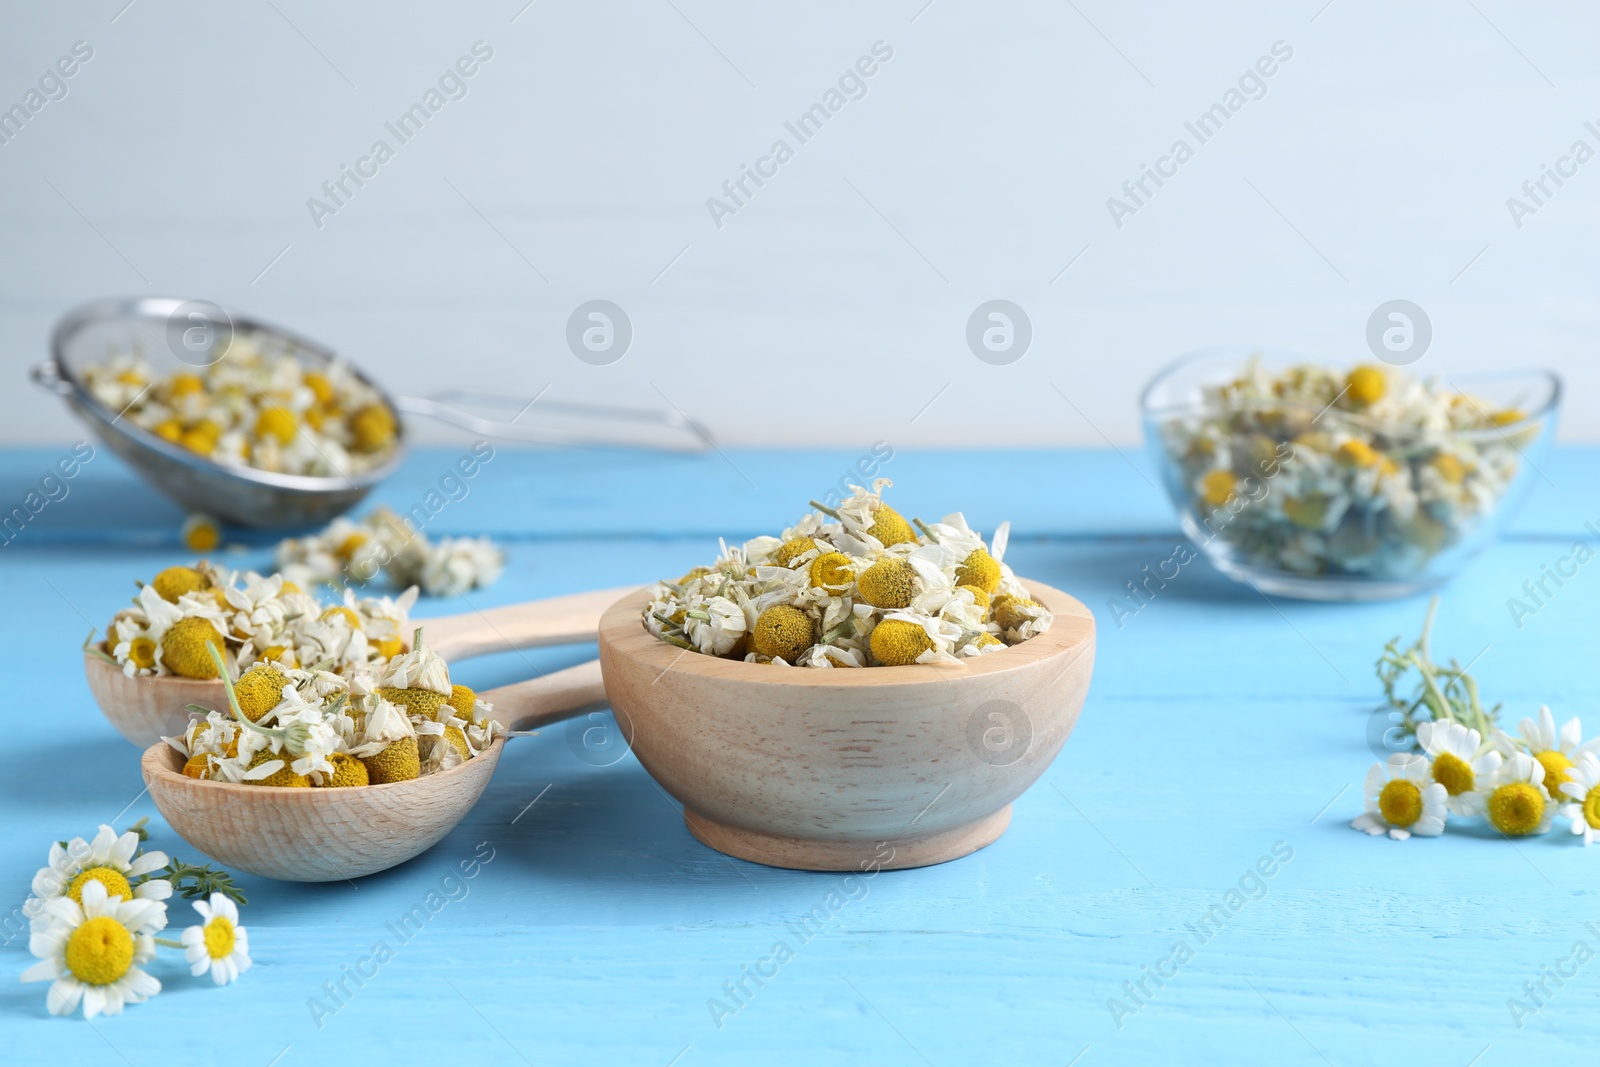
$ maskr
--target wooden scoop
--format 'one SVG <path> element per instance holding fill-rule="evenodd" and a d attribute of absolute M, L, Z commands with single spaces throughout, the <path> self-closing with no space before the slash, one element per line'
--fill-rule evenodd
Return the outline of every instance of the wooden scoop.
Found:
<path fill-rule="evenodd" d="M 489 653 L 595 641 L 602 612 L 635 586 L 574 594 L 445 617 L 411 620 L 425 629 L 426 643 L 450 663 Z M 90 691 L 106 718 L 129 741 L 142 748 L 183 732 L 190 720 L 189 703 L 225 711 L 226 697 L 222 682 L 167 675 L 131 677 L 92 649 L 85 651 L 85 668 Z"/>
<path fill-rule="evenodd" d="M 183 777 L 183 756 L 164 742 L 151 745 L 144 754 L 141 768 L 151 796 L 167 823 L 190 845 L 227 866 L 273 879 L 313 882 L 351 879 L 393 867 L 429 849 L 455 827 L 480 797 L 494 771 L 507 739 L 499 737 L 480 754 L 450 770 L 403 782 L 347 788 L 297 788 L 245 785 Z M 535 729 L 607 706 L 599 663 L 593 661 L 541 677 L 479 694 L 494 706 L 493 717 L 514 731 Z"/>

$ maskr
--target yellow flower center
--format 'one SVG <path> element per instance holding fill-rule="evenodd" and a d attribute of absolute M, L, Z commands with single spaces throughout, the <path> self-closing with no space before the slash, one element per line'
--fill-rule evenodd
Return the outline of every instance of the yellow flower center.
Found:
<path fill-rule="evenodd" d="M 214 960 L 226 958 L 233 952 L 236 938 L 234 925 L 225 917 L 217 916 L 210 920 L 203 929 L 204 944 L 208 955 Z"/>
<path fill-rule="evenodd" d="M 1433 766 L 1433 774 L 1435 781 L 1445 786 L 1448 794 L 1452 796 L 1459 796 L 1472 791 L 1475 785 L 1475 776 L 1470 764 L 1450 753 L 1442 753 L 1435 760 Z"/>
<path fill-rule="evenodd" d="M 129 659 L 138 669 L 151 669 L 155 666 L 156 646 L 154 640 L 146 636 L 142 636 L 133 639 L 130 643 L 129 652 Z"/>
<path fill-rule="evenodd" d="M 1339 446 L 1335 454 L 1335 460 L 1343 466 L 1362 468 L 1378 465 L 1382 458 L 1377 451 L 1364 441 L 1352 438 Z"/>
<path fill-rule="evenodd" d="M 320 618 L 325 621 L 335 618 L 342 618 L 349 624 L 352 629 L 361 630 L 362 626 L 360 616 L 354 611 L 347 607 L 340 606 L 329 608 L 323 612 Z"/>
<path fill-rule="evenodd" d="M 916 571 L 907 561 L 896 557 L 889 557 L 874 563 L 861 574 L 858 580 L 858 589 L 862 600 L 875 607 L 887 609 L 897 609 L 907 607 L 915 597 Z"/>
<path fill-rule="evenodd" d="M 815 540 L 809 537 L 799 537 L 784 543 L 774 555 L 774 561 L 776 565 L 793 568 L 798 557 L 805 553 L 814 550 L 817 546 Z"/>
<path fill-rule="evenodd" d="M 358 531 L 347 536 L 335 550 L 335 555 L 342 560 L 348 562 L 369 540 L 368 534 Z"/>
<path fill-rule="evenodd" d="M 129 883 L 123 874 L 111 868 L 101 866 L 87 869 L 75 877 L 68 887 L 67 894 L 74 902 L 82 904 L 82 891 L 85 884 L 90 881 L 99 881 L 105 889 L 108 898 L 131 899 L 132 893 Z"/>
<path fill-rule="evenodd" d="M 1460 484 L 1466 477 L 1466 468 L 1459 458 L 1446 453 L 1439 453 L 1432 460 L 1433 467 L 1445 481 L 1454 484 Z"/>
<path fill-rule="evenodd" d="M 872 513 L 873 522 L 867 531 L 868 535 L 877 538 L 886 548 L 897 544 L 917 542 L 917 537 L 910 525 L 899 513 L 889 506 L 880 504 Z"/>
<path fill-rule="evenodd" d="M 1205 503 L 1213 507 L 1219 507 L 1227 502 L 1233 494 L 1237 481 L 1236 477 L 1231 471 L 1218 469 L 1207 473 L 1201 481 L 1201 496 Z"/>
<path fill-rule="evenodd" d="M 1559 800 L 1563 795 L 1560 790 L 1560 786 L 1569 780 L 1569 776 L 1566 772 L 1572 768 L 1573 764 L 1564 754 L 1555 750 L 1548 750 L 1543 752 L 1536 753 L 1534 757 L 1544 769 L 1543 785 L 1550 796 Z"/>
<path fill-rule="evenodd" d="M 975 586 L 986 594 L 991 594 L 997 589 L 1002 576 L 999 564 L 986 550 L 980 548 L 972 551 L 956 570 L 955 577 L 957 585 L 968 585 Z"/>
<path fill-rule="evenodd" d="M 774 605 L 764 610 L 758 618 L 753 633 L 753 647 L 758 654 L 769 657 L 780 657 L 791 664 L 814 643 L 813 622 L 804 612 L 789 605 Z"/>
<path fill-rule="evenodd" d="M 1386 391 L 1387 380 L 1382 369 L 1369 365 L 1354 368 L 1347 377 L 1347 395 L 1353 406 L 1364 407 L 1382 398 Z"/>
<path fill-rule="evenodd" d="M 255 433 L 258 439 L 270 437 L 275 438 L 281 444 L 287 444 L 294 439 L 298 431 L 298 426 L 294 415 L 285 408 L 275 406 L 262 409 L 257 418 L 255 426 Z"/>
<path fill-rule="evenodd" d="M 335 393 L 331 382 L 324 374 L 315 371 L 305 372 L 303 379 L 304 383 L 311 391 L 316 401 L 320 404 L 327 404 L 333 400 Z"/>
<path fill-rule="evenodd" d="M 923 652 L 934 648 L 934 643 L 919 624 L 903 620 L 887 620 L 877 625 L 872 632 L 869 643 L 872 654 L 879 663 L 885 666 L 897 666 L 913 664 Z"/>
<path fill-rule="evenodd" d="M 1600 829 L 1600 785 L 1589 791 L 1582 804 L 1582 809 L 1585 820 L 1591 828 Z"/>
<path fill-rule="evenodd" d="M 830 552 L 818 556 L 811 563 L 809 570 L 809 582 L 812 587 L 819 587 L 832 592 L 841 592 L 848 588 L 854 577 L 854 569 L 848 556 L 837 552 Z"/>
<path fill-rule="evenodd" d="M 216 522 L 205 517 L 196 515 L 189 518 L 184 524 L 181 531 L 184 544 L 191 552 L 208 552 L 216 549 L 220 543 L 221 531 Z M 219 605 L 226 608 L 226 603 Z"/>
<path fill-rule="evenodd" d="M 70 935 L 65 951 L 65 962 L 70 972 L 81 981 L 91 986 L 103 986 L 111 984 L 122 978 L 131 968 L 135 951 L 134 938 L 123 924 L 112 918 L 102 916 L 87 921 Z"/>
<path fill-rule="evenodd" d="M 1533 832 L 1542 821 L 1546 799 L 1541 790 L 1526 782 L 1512 782 L 1494 789 L 1488 801 L 1488 815 L 1493 826 L 1508 836 L 1522 836 Z"/>
<path fill-rule="evenodd" d="M 1422 790 L 1413 782 L 1405 779 L 1394 779 L 1384 786 L 1379 797 L 1379 808 L 1385 820 L 1392 826 L 1409 827 L 1421 818 L 1423 810 Z"/>

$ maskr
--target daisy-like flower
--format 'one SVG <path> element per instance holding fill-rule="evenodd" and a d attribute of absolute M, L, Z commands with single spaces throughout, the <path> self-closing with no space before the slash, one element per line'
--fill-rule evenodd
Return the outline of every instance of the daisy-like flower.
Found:
<path fill-rule="evenodd" d="M 1502 763 L 1502 755 L 1494 750 L 1482 751 L 1482 739 L 1478 731 L 1455 722 L 1424 722 L 1417 727 L 1417 740 L 1431 761 L 1431 772 L 1434 780 L 1444 786 L 1448 795 L 1447 803 L 1451 814 L 1467 816 L 1481 814 L 1488 782 L 1492 779 Z"/>
<path fill-rule="evenodd" d="M 193 902 L 203 923 L 184 929 L 181 939 L 193 976 L 199 976 L 209 972 L 217 985 L 227 985 L 251 967 L 247 930 L 239 924 L 239 915 L 235 902 L 220 893 L 213 893 L 208 900 Z"/>
<path fill-rule="evenodd" d="M 1511 837 L 1545 833 L 1549 830 L 1557 807 L 1544 789 L 1545 773 L 1543 765 L 1532 756 L 1518 752 L 1507 758 L 1491 781 L 1491 789 L 1484 803 L 1489 822 L 1504 835 Z"/>
<path fill-rule="evenodd" d="M 1566 720 L 1558 732 L 1549 706 L 1541 706 L 1537 719 L 1523 718 L 1519 724 L 1520 741 L 1544 770 L 1543 784 L 1548 796 L 1558 801 L 1565 798 L 1560 787 L 1568 778 L 1568 773 L 1583 752 L 1592 752 L 1600 742 L 1583 743 L 1581 721 L 1576 717 Z M 1502 735 L 1498 740 L 1501 748 L 1516 751 L 1515 742 Z"/>
<path fill-rule="evenodd" d="M 1394 753 L 1385 764 L 1374 764 L 1366 776 L 1365 789 L 1366 811 L 1351 822 L 1351 827 L 1375 836 L 1387 832 L 1392 839 L 1405 840 L 1414 834 L 1421 836 L 1437 836 L 1442 833 L 1446 819 L 1448 794 L 1445 786 L 1434 780 L 1427 758 L 1407 753 Z"/>
<path fill-rule="evenodd" d="M 170 883 L 164 879 L 146 878 L 134 886 L 135 881 L 166 866 L 169 859 L 164 852 L 152 850 L 136 856 L 140 841 L 137 833 L 130 831 L 119 836 L 109 825 L 102 825 L 91 842 L 75 837 L 64 846 L 58 842 L 51 845 L 47 865 L 37 871 L 32 883 L 33 896 L 24 903 L 23 913 L 36 923 L 43 920 L 52 901 L 65 898 L 76 904 L 82 902 L 84 890 L 91 884 L 98 884 L 109 897 L 119 901 L 138 900 L 160 903 L 169 897 L 172 891 Z M 163 904 L 156 930 L 165 922 Z"/>
<path fill-rule="evenodd" d="M 68 1015 L 81 1006 L 86 1018 L 120 1013 L 125 1004 L 142 1002 L 160 991 L 161 982 L 139 968 L 155 956 L 153 933 L 166 925 L 165 904 L 157 900 L 112 897 L 100 881 L 89 881 L 83 888 L 81 902 L 62 896 L 48 902 L 29 943 L 30 952 L 41 960 L 22 973 L 22 982 L 50 981 L 46 1005 L 53 1015 Z"/>
<path fill-rule="evenodd" d="M 1600 762 L 1591 752 L 1585 752 L 1559 788 L 1572 801 L 1561 807 L 1561 814 L 1571 819 L 1571 830 L 1576 835 L 1581 835 L 1585 846 L 1593 843 L 1600 834 Z"/>

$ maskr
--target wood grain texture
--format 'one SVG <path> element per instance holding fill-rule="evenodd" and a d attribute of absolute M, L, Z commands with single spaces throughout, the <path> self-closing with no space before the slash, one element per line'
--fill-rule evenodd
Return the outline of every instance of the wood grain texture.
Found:
<path fill-rule="evenodd" d="M 1094 618 L 1082 604 L 1059 590 L 1025 580 L 1032 596 L 1056 613 L 1052 629 L 1016 646 L 956 664 L 860 669 L 778 668 L 686 652 L 654 638 L 640 623 L 649 597 L 643 590 L 616 603 L 600 622 L 600 653 L 608 698 L 634 754 L 666 791 L 685 805 L 685 824 L 700 840 L 733 856 L 774 866 L 816 870 L 895 869 L 947 862 L 991 843 L 1007 826 L 1009 805 L 1047 769 L 1071 731 L 1088 691 L 1094 656 Z"/>
<path fill-rule="evenodd" d="M 1318 606 L 1262 597 L 1197 563 L 1120 626 L 1107 605 L 1144 566 L 1168 557 L 1179 535 L 1159 496 L 1116 452 L 901 452 L 888 467 L 908 515 L 963 509 L 981 529 L 1014 517 L 1008 564 L 1081 600 L 1099 622 L 1093 686 L 1069 745 L 1012 808 L 1012 824 L 994 844 L 955 862 L 867 877 L 782 870 L 732 859 L 701 844 L 604 715 L 571 720 L 509 745 L 477 804 L 435 847 L 398 867 L 347 883 L 296 884 L 241 874 L 255 966 L 237 985 L 217 991 L 169 953 L 152 965 L 165 993 L 95 1027 L 46 1016 L 41 987 L 0 983 L 0 1029 L 7 1062 L 315 1064 L 374 1060 L 484 1064 L 796 1065 L 865 1060 L 934 1067 L 1040 1064 L 1450 1065 L 1583 1062 L 1592 1051 L 1600 972 L 1588 962 L 1519 1027 L 1506 1003 L 1583 941 L 1598 950 L 1600 850 L 1579 848 L 1564 831 L 1510 846 L 1463 821 L 1438 839 L 1395 843 L 1351 831 L 1379 692 L 1371 667 L 1384 640 L 1417 632 L 1427 601 Z M 12 698 L 0 766 L 0 891 L 19 906 L 50 842 L 150 815 L 151 846 L 200 862 L 148 799 L 135 753 L 96 710 L 82 675 L 81 634 L 125 601 L 130 579 L 184 560 L 175 511 L 146 497 L 107 457 L 0 554 L 0 673 Z M 500 454 L 464 501 L 439 514 L 429 535 L 491 533 L 508 548 L 508 572 L 496 587 L 418 606 L 439 615 L 675 575 L 716 555 L 716 536 L 779 529 L 856 457 L 852 451 L 727 450 L 690 460 L 592 452 Z M 1600 560 L 1587 563 L 1518 627 L 1506 604 L 1600 519 L 1600 450 L 1557 449 L 1510 536 L 1444 589 L 1434 649 L 1468 662 L 1511 726 L 1544 703 L 1600 732 L 1600 679 L 1588 666 L 1600 619 Z M 461 665 L 458 681 L 486 690 L 593 658 L 591 646 L 484 656 Z M 1295 855 L 1202 945 L 1190 930 L 1281 840 Z M 404 511 L 457 453 L 421 451 L 376 500 Z M 18 500 L 55 452 L 0 453 L 0 490 Z M 15 975 L 30 961 L 19 913 L 0 908 L 0 956 Z M 1184 939 L 1195 956 L 1159 988 L 1145 975 Z M 1143 979 L 1154 994 L 1119 1026 L 1107 1004 Z M 781 940 L 794 957 L 750 981 Z M 226 557 L 237 566 L 265 566 L 261 548 Z M 181 900 L 170 909 L 174 930 L 197 920 Z"/>

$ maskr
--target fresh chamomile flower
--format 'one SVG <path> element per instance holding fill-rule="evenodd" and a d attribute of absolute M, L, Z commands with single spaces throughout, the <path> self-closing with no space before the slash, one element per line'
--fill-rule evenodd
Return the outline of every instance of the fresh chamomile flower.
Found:
<path fill-rule="evenodd" d="M 212 893 L 208 900 L 196 900 L 193 905 L 203 923 L 184 929 L 181 938 L 192 975 L 199 976 L 209 972 L 217 985 L 227 985 L 251 967 L 247 930 L 239 924 L 239 914 L 234 901 L 221 893 Z"/>
<path fill-rule="evenodd" d="M 1572 832 L 1582 837 L 1585 846 L 1593 843 L 1600 834 L 1600 760 L 1591 752 L 1583 752 L 1560 789 L 1570 801 L 1560 809 L 1560 813 L 1570 819 Z"/>
<path fill-rule="evenodd" d="M 1542 834 L 1549 831 L 1557 806 L 1544 789 L 1545 773 L 1543 765 L 1534 757 L 1517 751 L 1506 758 L 1490 783 L 1491 788 L 1484 803 L 1487 817 L 1492 826 L 1508 837 Z"/>
<path fill-rule="evenodd" d="M 1540 764 L 1544 772 L 1543 785 L 1549 797 L 1560 801 L 1564 796 L 1559 787 L 1568 779 L 1568 774 L 1581 753 L 1595 751 L 1600 741 L 1583 742 L 1581 722 L 1577 717 L 1570 718 L 1557 730 L 1553 716 L 1548 706 L 1541 706 L 1537 719 L 1523 718 L 1518 725 L 1520 740 L 1534 760 Z M 1516 751 L 1515 742 L 1501 734 L 1498 740 L 1502 748 Z"/>
<path fill-rule="evenodd" d="M 50 981 L 46 1007 L 53 1015 L 67 1015 L 81 1007 L 85 1018 L 120 1013 L 124 1005 L 141 1002 L 160 992 L 161 983 L 140 968 L 155 956 L 154 933 L 166 925 L 166 905 L 159 900 L 127 899 L 109 894 L 101 881 L 91 881 L 84 886 L 81 901 L 64 896 L 49 901 L 29 937 L 29 951 L 41 961 L 22 972 L 23 982 Z"/>
<path fill-rule="evenodd" d="M 118 900 L 164 901 L 173 890 L 166 880 L 147 877 L 167 866 L 168 858 L 164 852 L 153 850 L 139 854 L 140 841 L 137 832 L 129 831 L 119 836 L 109 825 L 101 825 L 93 840 L 74 838 L 64 845 L 58 842 L 51 845 L 46 866 L 39 869 L 32 881 L 33 896 L 24 904 L 23 913 L 34 920 L 42 915 L 52 900 L 63 899 L 79 902 L 89 884 L 99 884 L 107 895 Z"/>
<path fill-rule="evenodd" d="M 1481 814 L 1488 784 L 1500 767 L 1502 755 L 1491 749 L 1484 752 L 1479 732 L 1456 722 L 1425 722 L 1418 725 L 1416 732 L 1418 742 L 1431 761 L 1431 772 L 1434 780 L 1444 786 L 1448 795 L 1447 803 L 1452 814 L 1465 816 Z"/>
<path fill-rule="evenodd" d="M 1367 774 L 1364 787 L 1366 811 L 1351 822 L 1351 827 L 1375 836 L 1386 832 L 1394 840 L 1405 840 L 1414 834 L 1420 836 L 1437 836 L 1443 832 L 1447 811 L 1447 792 L 1445 786 L 1433 780 L 1428 759 L 1408 753 L 1394 753 L 1385 764 L 1374 764 Z"/>

